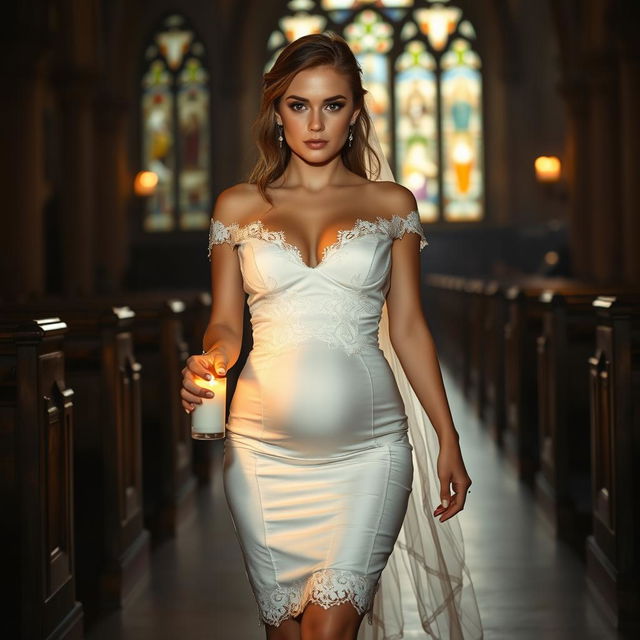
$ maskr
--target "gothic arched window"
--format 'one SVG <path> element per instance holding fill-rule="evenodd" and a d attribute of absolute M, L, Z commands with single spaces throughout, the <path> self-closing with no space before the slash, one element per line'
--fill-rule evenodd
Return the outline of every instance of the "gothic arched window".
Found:
<path fill-rule="evenodd" d="M 415 193 L 422 221 L 478 221 L 484 217 L 484 183 L 481 60 L 474 47 L 476 37 L 474 29 L 461 10 L 448 0 L 290 0 L 285 14 L 268 40 L 268 70 L 285 45 L 303 35 L 331 30 L 339 33 L 347 40 L 363 71 L 363 84 L 368 91 L 367 104 L 383 148 L 397 180 Z"/>
<path fill-rule="evenodd" d="M 171 15 L 164 20 L 145 49 L 144 69 L 141 81 L 141 111 L 142 125 L 141 148 L 141 168 L 157 175 L 157 185 L 152 195 L 147 198 L 143 226 L 145 231 L 156 232 L 175 230 L 203 230 L 209 225 L 211 201 L 209 130 L 209 91 L 208 74 L 205 68 L 205 49 L 194 31 L 181 15 Z"/>

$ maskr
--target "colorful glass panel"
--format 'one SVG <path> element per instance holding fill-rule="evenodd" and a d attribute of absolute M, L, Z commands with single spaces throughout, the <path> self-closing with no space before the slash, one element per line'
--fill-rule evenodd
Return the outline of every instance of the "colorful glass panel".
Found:
<path fill-rule="evenodd" d="M 463 17 L 463 11 L 448 0 L 291 0 L 287 5 L 289 10 L 269 39 L 268 49 L 270 58 L 264 70 L 270 69 L 277 56 L 288 42 L 308 33 L 320 32 L 328 26 L 345 37 L 361 66 L 368 107 L 385 153 L 391 161 L 398 180 L 414 192 L 423 220 L 477 220 L 483 217 L 482 115 L 481 100 L 482 81 L 479 58 L 470 44 L 477 37 L 473 25 Z"/>
<path fill-rule="evenodd" d="M 159 180 L 154 192 L 146 198 L 143 226 L 145 231 L 168 231 L 176 228 L 176 222 L 181 230 L 205 230 L 209 224 L 210 194 L 209 103 L 208 76 L 203 66 L 204 48 L 181 15 L 174 14 L 165 19 L 161 29 L 153 38 L 146 50 L 147 69 L 142 79 L 141 113 L 142 117 L 142 169 L 154 172 Z"/>
<path fill-rule="evenodd" d="M 210 215 L 209 188 L 210 167 L 209 162 L 209 94 L 207 88 L 207 74 L 198 58 L 188 58 L 179 77 L 178 105 L 180 156 L 179 190 L 180 200 L 180 228 L 185 229 L 202 229 L 208 224 Z"/>
<path fill-rule="evenodd" d="M 170 68 L 175 70 L 179 68 L 193 38 L 193 34 L 188 31 L 177 30 L 163 32 L 157 35 L 156 39 L 158 43 L 161 55 L 165 58 Z"/>
<path fill-rule="evenodd" d="M 297 13 L 293 15 L 283 17 L 280 21 L 280 27 L 288 42 L 295 40 L 305 35 L 313 33 L 321 33 L 325 26 L 327 21 L 324 16 L 304 13 Z"/>
<path fill-rule="evenodd" d="M 144 231 L 167 231 L 174 228 L 175 199 L 173 185 L 175 170 L 173 117 L 174 109 L 174 99 L 171 89 L 171 77 L 163 60 L 154 60 L 143 78 L 142 111 L 143 134 L 142 139 L 142 158 L 143 168 L 154 172 L 159 179 L 154 193 L 146 200 L 146 215 L 144 219 Z"/>
<path fill-rule="evenodd" d="M 421 41 L 411 41 L 396 61 L 395 91 L 396 173 L 397 179 L 415 194 L 422 220 L 432 221 L 437 219 L 439 191 L 438 184 L 438 127 L 436 61 Z"/>
<path fill-rule="evenodd" d="M 391 8 L 397 8 L 408 7 L 413 4 L 413 0 L 322 0 L 321 4 L 323 8 L 327 10 L 338 9 L 356 9 L 366 5 L 374 4 L 378 7 Z"/>
<path fill-rule="evenodd" d="M 449 221 L 470 220 L 480 220 L 483 216 L 482 200 L 483 196 L 482 178 L 483 172 L 482 116 L 481 109 L 482 102 L 480 60 L 466 40 L 460 38 L 454 40 L 442 60 L 441 101 L 443 140 L 443 176 L 444 218 Z"/>
<path fill-rule="evenodd" d="M 458 22 L 462 16 L 462 12 L 459 8 L 450 6 L 435 5 L 428 8 L 419 8 L 414 11 L 414 17 L 420 29 L 427 37 L 432 47 L 437 51 L 442 51 L 446 46 L 450 36 L 455 32 Z"/>
<path fill-rule="evenodd" d="M 363 86 L 368 92 L 366 99 L 366 104 L 379 137 L 381 146 L 385 154 L 389 158 L 391 147 L 390 115 L 391 103 L 389 85 L 389 70 L 387 54 L 393 45 L 393 26 L 382 19 L 380 15 L 371 10 L 363 10 L 355 18 L 344 30 L 344 36 L 354 53 L 362 69 Z"/>

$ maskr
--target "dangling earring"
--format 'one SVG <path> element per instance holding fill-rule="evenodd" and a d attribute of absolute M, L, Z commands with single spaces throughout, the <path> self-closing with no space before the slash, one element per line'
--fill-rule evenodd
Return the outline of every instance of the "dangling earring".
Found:
<path fill-rule="evenodd" d="M 349 143 L 348 146 L 350 147 L 352 146 L 353 136 L 353 124 L 350 124 L 349 127 L 349 135 L 348 139 Z"/>
<path fill-rule="evenodd" d="M 284 137 L 283 136 L 283 125 L 279 123 L 276 123 L 277 130 L 278 132 L 278 136 L 277 138 L 279 142 L 279 145 L 282 149 Z"/>

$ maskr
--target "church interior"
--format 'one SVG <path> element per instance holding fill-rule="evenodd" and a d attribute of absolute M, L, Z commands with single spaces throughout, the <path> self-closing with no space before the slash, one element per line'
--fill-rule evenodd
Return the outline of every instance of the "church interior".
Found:
<path fill-rule="evenodd" d="M 334 31 L 346 38 L 361 64 L 370 112 L 396 179 L 414 192 L 429 245 L 421 254 L 423 311 L 435 338 L 447 392 L 473 487 L 460 518 L 486 640 L 602 640 L 640 637 L 640 444 L 640 2 L 627 0 L 25 0 L 5 6 L 1 138 L 5 208 L 0 218 L 1 470 L 3 573 L 6 579 L 0 635 L 8 640 L 257 640 L 263 637 L 220 481 L 224 442 L 195 439 L 180 401 L 181 371 L 189 354 L 200 354 L 212 300 L 207 242 L 212 207 L 219 192 L 246 179 L 257 156 L 251 125 L 260 105 L 263 75 L 286 44 L 308 33 Z M 242 356 L 228 374 L 227 408 L 251 343 L 250 315 L 246 312 Z M 409 638 L 429 638 L 417 619 Z"/>

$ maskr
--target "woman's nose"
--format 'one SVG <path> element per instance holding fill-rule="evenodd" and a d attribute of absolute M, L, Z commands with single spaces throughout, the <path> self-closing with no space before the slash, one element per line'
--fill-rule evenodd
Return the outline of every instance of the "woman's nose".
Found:
<path fill-rule="evenodd" d="M 323 123 L 320 114 L 314 114 L 312 113 L 309 124 L 309 129 L 314 131 L 323 130 Z"/>

